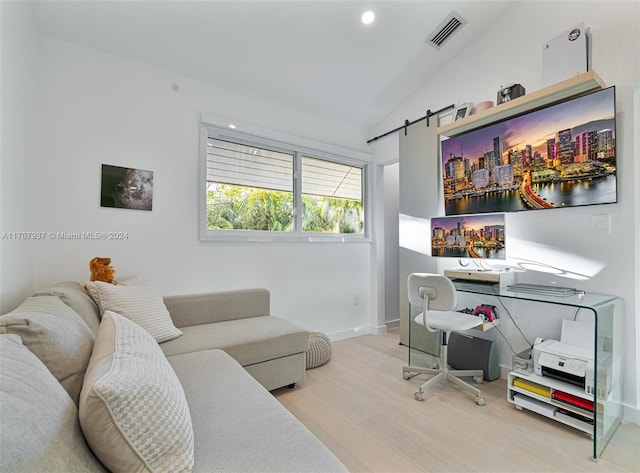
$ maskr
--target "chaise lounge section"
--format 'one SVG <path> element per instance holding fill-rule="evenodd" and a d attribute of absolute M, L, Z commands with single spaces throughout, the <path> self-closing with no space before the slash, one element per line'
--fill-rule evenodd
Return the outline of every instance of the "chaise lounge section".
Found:
<path fill-rule="evenodd" d="M 290 322 L 270 315 L 269 293 L 263 288 L 163 298 L 180 336 L 160 344 L 138 324 L 110 310 L 102 311 L 81 284 L 66 281 L 37 293 L 12 312 L 0 318 L 0 471 L 33 471 L 70 472 L 103 471 L 284 472 L 347 472 L 338 459 L 302 424 L 267 391 L 303 380 L 308 333 Z M 130 407 L 127 391 L 115 405 L 102 406 L 110 397 L 99 393 L 102 382 L 117 371 L 119 359 L 126 359 L 128 351 L 139 366 L 140 381 L 128 379 L 124 384 L 149 394 L 149 402 L 158 400 L 158 393 L 167 393 L 158 406 Z M 157 436 L 149 450 L 145 430 L 139 427 L 148 423 L 156 426 L 147 434 Z M 183 432 L 179 442 L 171 436 Z M 127 434 L 133 426 L 137 436 Z M 122 389 L 121 380 L 114 387 Z"/>
<path fill-rule="evenodd" d="M 175 324 L 184 333 L 181 337 L 162 343 L 161 347 L 166 356 L 170 356 L 216 348 L 223 350 L 237 361 L 259 382 L 268 390 L 292 385 L 303 380 L 306 368 L 305 353 L 308 349 L 309 332 L 283 319 L 270 315 L 270 293 L 264 289 L 247 289 L 242 290 L 212 293 L 165 297 L 164 301 Z"/>

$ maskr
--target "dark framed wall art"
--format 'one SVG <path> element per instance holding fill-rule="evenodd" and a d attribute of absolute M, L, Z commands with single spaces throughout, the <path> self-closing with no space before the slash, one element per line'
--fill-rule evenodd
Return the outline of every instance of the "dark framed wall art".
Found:
<path fill-rule="evenodd" d="M 101 207 L 111 207 L 152 211 L 153 191 L 153 171 L 143 170 L 102 164 L 101 191 Z"/>

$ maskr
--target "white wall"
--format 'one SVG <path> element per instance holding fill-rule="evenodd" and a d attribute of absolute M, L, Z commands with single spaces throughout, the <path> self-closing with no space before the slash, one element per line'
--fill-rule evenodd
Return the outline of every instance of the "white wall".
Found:
<path fill-rule="evenodd" d="M 637 336 L 638 317 L 635 311 L 639 288 L 634 262 L 637 249 L 634 235 L 637 230 L 638 208 L 634 196 L 635 180 L 634 142 L 633 113 L 633 85 L 640 75 L 640 5 L 633 2 L 519 2 L 480 36 L 462 53 L 444 67 L 373 130 L 369 134 L 375 136 L 397 127 L 406 119 L 413 120 L 424 115 L 424 109 L 438 109 L 453 103 L 495 101 L 498 88 L 504 84 L 521 83 L 529 93 L 542 88 L 542 43 L 583 21 L 591 28 L 592 50 L 592 67 L 608 85 L 616 85 L 617 102 L 618 204 L 536 212 L 521 212 L 508 215 L 509 237 L 529 242 L 524 247 L 533 259 L 542 258 L 544 248 L 565 255 L 565 261 L 554 261 L 571 269 L 571 256 L 600 265 L 602 269 L 585 282 L 543 273 L 534 275 L 543 282 L 552 280 L 594 292 L 616 294 L 622 298 L 626 307 L 624 337 L 626 362 L 624 400 L 629 407 L 637 409 L 639 405 L 637 386 L 640 375 L 636 348 L 640 342 Z M 591 234 L 591 218 L 602 214 L 611 215 L 611 236 L 599 236 Z M 376 153 L 376 158 L 385 161 L 389 158 Z"/>
<path fill-rule="evenodd" d="M 38 123 L 29 135 L 37 144 L 37 173 L 24 176 L 10 170 L 7 177 L 37 196 L 37 202 L 24 210 L 39 231 L 60 232 L 116 231 L 129 233 L 124 241 L 45 240 L 29 246 L 35 256 L 33 283 L 38 288 L 63 279 L 82 281 L 88 279 L 88 261 L 95 256 L 111 256 L 117 277 L 137 274 L 155 283 L 165 295 L 265 286 L 272 294 L 272 312 L 312 330 L 321 330 L 338 338 L 369 331 L 371 305 L 370 272 L 370 243 L 220 243 L 199 241 L 199 121 L 202 111 L 352 149 L 366 150 L 364 131 L 353 126 L 200 84 L 144 65 L 51 38 L 40 37 Z M 102 163 L 154 171 L 153 212 L 100 208 L 100 176 Z M 361 305 L 353 305 L 353 292 L 360 292 Z M 4 264 L 2 270 L 14 271 L 19 263 Z M 32 289 L 23 281 L 23 297 Z"/>
<path fill-rule="evenodd" d="M 385 292 L 385 321 L 397 321 L 399 318 L 399 263 L 398 259 L 399 247 L 399 163 L 384 166 L 384 216 L 387 223 L 384 233 L 385 263 L 386 273 Z"/>
<path fill-rule="evenodd" d="M 22 211 L 26 206 L 30 206 L 34 198 L 33 189 L 29 184 L 32 175 L 33 141 L 32 137 L 37 71 L 37 37 L 31 4 L 26 2 L 0 2 L 1 27 L 1 106 L 0 175 L 0 232 L 3 236 L 0 240 L 0 287 L 2 296 L 0 300 L 0 313 L 4 312 L 22 300 L 23 292 L 32 288 L 34 268 L 34 245 L 25 240 L 9 240 L 7 233 L 35 230 L 32 216 Z"/>
<path fill-rule="evenodd" d="M 385 329 L 378 330 L 384 332 L 389 323 L 397 324 L 398 316 L 398 291 L 397 276 L 399 267 L 398 237 L 398 225 L 393 226 L 391 219 L 398 221 L 399 194 L 398 187 L 398 164 L 399 143 L 397 133 L 371 143 L 370 148 L 374 155 L 376 174 L 376 188 L 373 196 L 374 200 L 373 216 L 374 228 L 373 237 L 372 266 L 375 270 L 374 282 L 372 286 L 375 293 L 374 311 L 372 315 L 373 324 L 380 328 L 384 325 Z M 390 164 L 391 170 L 387 170 Z M 393 214 L 395 208 L 395 217 Z"/>

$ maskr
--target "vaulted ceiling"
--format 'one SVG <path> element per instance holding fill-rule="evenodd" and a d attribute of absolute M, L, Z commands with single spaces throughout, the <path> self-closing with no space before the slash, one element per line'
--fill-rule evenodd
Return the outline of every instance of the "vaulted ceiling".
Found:
<path fill-rule="evenodd" d="M 39 32 L 92 48 L 152 65 L 192 79 L 261 99 L 297 107 L 369 128 L 378 123 L 441 67 L 500 17 L 509 6 L 509 1 L 468 0 L 464 1 L 318 1 L 308 0 L 286 1 L 229 1 L 89 0 L 71 1 L 46 0 L 32 2 Z M 424 42 L 453 11 L 467 21 L 439 50 Z M 361 23 L 361 16 L 366 9 L 375 12 L 375 21 L 369 25 Z"/>

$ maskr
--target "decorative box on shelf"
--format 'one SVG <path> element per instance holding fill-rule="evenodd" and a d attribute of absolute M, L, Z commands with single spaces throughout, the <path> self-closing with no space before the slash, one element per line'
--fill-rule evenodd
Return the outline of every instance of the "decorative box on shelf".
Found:
<path fill-rule="evenodd" d="M 512 370 L 516 372 L 524 374 L 528 374 L 533 373 L 534 365 L 533 367 L 532 349 L 530 348 L 526 350 L 512 356 Z"/>

